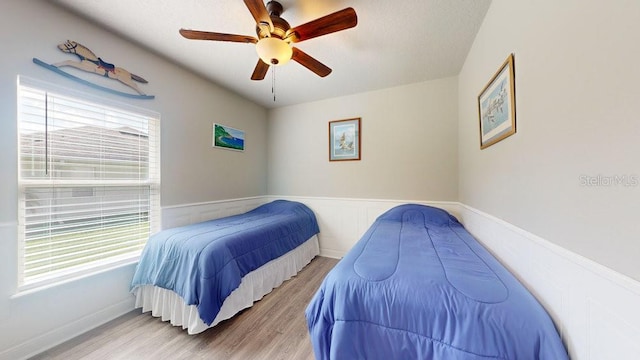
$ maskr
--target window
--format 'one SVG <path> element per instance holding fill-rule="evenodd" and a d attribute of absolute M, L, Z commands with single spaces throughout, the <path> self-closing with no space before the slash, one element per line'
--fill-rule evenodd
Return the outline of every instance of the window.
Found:
<path fill-rule="evenodd" d="M 118 104 L 89 100 L 84 96 L 68 96 L 69 91 L 59 89 L 20 77 L 18 86 L 19 202 L 19 288 L 25 289 L 113 266 L 137 258 L 149 235 L 159 229 L 160 203 L 159 199 L 160 181 L 159 171 L 160 123 L 158 114 Z"/>

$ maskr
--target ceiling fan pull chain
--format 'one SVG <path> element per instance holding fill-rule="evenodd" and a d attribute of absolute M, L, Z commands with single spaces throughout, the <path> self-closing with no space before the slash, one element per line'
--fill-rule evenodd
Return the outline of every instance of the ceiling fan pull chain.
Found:
<path fill-rule="evenodd" d="M 272 87 L 273 101 L 276 102 L 275 82 L 275 66 L 271 66 L 272 74 Z"/>

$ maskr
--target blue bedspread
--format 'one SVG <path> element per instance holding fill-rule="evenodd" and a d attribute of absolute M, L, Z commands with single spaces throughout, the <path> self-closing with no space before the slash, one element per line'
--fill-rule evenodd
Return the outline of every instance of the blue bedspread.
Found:
<path fill-rule="evenodd" d="M 440 209 L 419 205 L 408 204 L 396 207 L 380 216 L 358 242 L 327 276 L 305 311 L 316 359 L 543 359 L 558 360 L 568 359 L 567 353 L 549 316 L 535 298 L 448 213 Z"/>
<path fill-rule="evenodd" d="M 315 215 L 309 208 L 300 203 L 281 200 L 277 200 L 243 214 L 165 230 L 151 236 L 142 254 L 131 284 L 132 290 L 141 285 L 153 285 L 174 291 L 181 296 L 187 305 L 197 305 L 200 317 L 209 326 L 214 320 L 227 296 L 239 286 L 242 277 L 248 273 L 295 248 L 319 232 Z"/>

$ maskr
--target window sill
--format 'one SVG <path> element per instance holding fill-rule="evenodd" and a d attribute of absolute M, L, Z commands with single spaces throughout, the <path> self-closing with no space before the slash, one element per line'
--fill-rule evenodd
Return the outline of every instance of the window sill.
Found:
<path fill-rule="evenodd" d="M 135 256 L 127 259 L 124 259 L 116 263 L 112 263 L 99 268 L 88 269 L 61 277 L 52 278 L 24 285 L 18 288 L 16 293 L 9 298 L 12 299 L 17 299 L 54 288 L 88 278 L 136 264 L 139 262 L 139 256 Z"/>

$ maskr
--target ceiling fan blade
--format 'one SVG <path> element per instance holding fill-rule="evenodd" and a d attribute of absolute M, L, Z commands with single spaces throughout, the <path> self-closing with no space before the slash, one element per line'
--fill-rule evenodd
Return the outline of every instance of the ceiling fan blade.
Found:
<path fill-rule="evenodd" d="M 267 25 L 269 26 L 269 33 L 273 32 L 274 28 L 271 18 L 267 10 L 263 0 L 244 0 L 245 4 L 251 13 L 256 22 L 259 27 Z"/>
<path fill-rule="evenodd" d="M 257 43 L 258 40 L 254 37 L 250 36 L 229 34 L 220 33 L 203 31 L 190 30 L 184 29 L 180 29 L 179 31 L 182 36 L 188 39 L 201 40 L 230 41 L 230 42 Z"/>
<path fill-rule="evenodd" d="M 320 36 L 354 27 L 357 25 L 357 16 L 355 10 L 352 8 L 347 8 L 290 29 L 285 37 L 289 39 L 293 42 L 299 42 Z"/>
<path fill-rule="evenodd" d="M 258 59 L 258 62 L 251 77 L 251 80 L 263 80 L 270 66 L 262 61 L 262 60 Z"/>
<path fill-rule="evenodd" d="M 330 74 L 332 71 L 331 69 L 314 58 L 300 50 L 295 47 L 292 48 L 293 52 L 292 59 L 302 65 L 316 74 L 321 77 L 324 77 Z"/>

